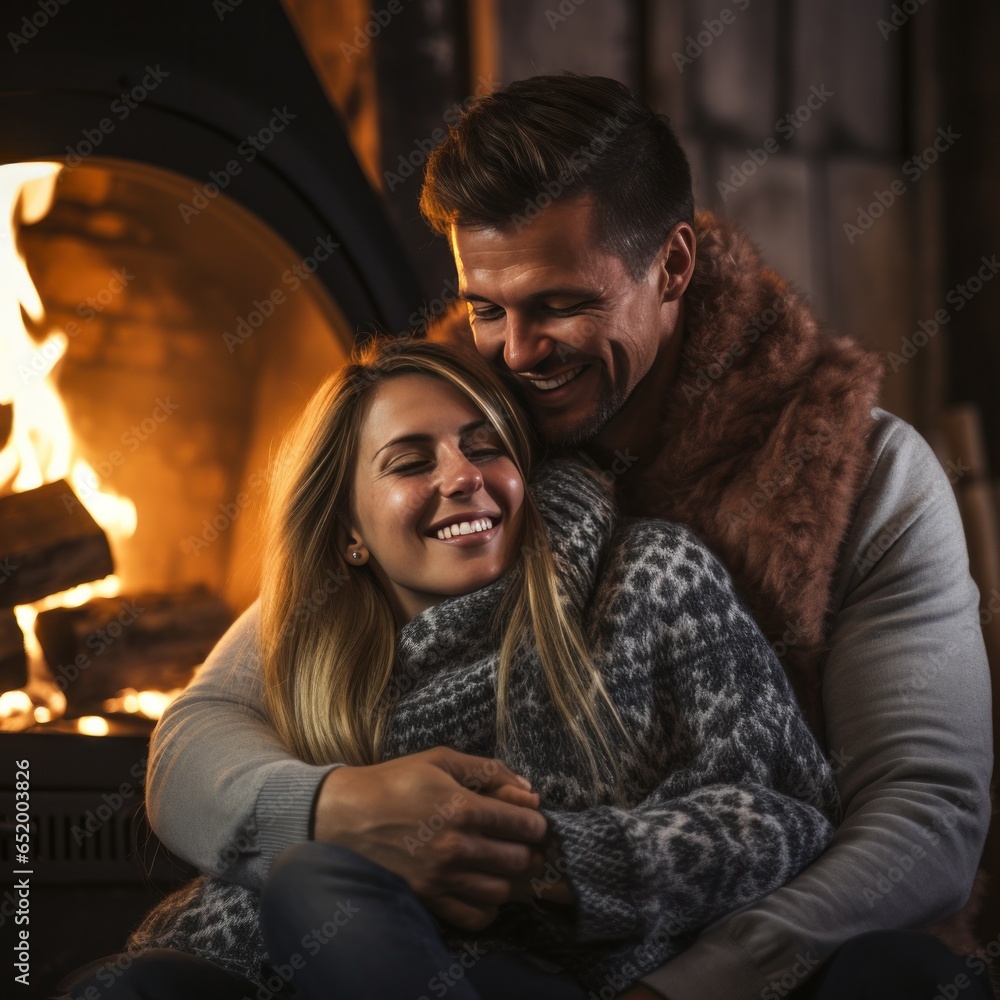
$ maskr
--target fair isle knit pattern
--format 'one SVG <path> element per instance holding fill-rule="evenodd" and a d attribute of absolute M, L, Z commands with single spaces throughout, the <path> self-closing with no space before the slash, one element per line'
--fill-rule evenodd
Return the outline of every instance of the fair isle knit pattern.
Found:
<path fill-rule="evenodd" d="M 610 489 L 585 460 L 552 459 L 540 469 L 531 487 L 546 523 L 566 604 L 581 628 L 612 700 L 642 754 L 632 754 L 618 738 L 622 796 L 617 801 L 609 779 L 594 783 L 554 712 L 534 650 L 525 650 L 515 665 L 509 701 L 518 732 L 502 760 L 540 792 L 542 812 L 560 840 L 563 860 L 550 876 L 566 878 L 576 897 L 575 905 L 505 903 L 495 923 L 477 935 L 438 925 L 451 952 L 474 940 L 483 948 L 526 949 L 565 968 L 589 990 L 621 990 L 690 944 L 700 927 L 780 887 L 824 850 L 839 806 L 833 775 L 796 704 L 778 660 L 740 601 L 720 564 L 688 529 L 666 522 L 619 516 Z M 500 756 L 495 734 L 499 624 L 494 615 L 512 573 L 479 590 L 449 599 L 419 614 L 399 632 L 394 690 L 398 693 L 385 756 L 387 760 L 443 744 L 476 756 Z M 257 893 L 204 875 L 162 902 L 128 941 L 129 952 L 167 946 L 199 954 L 261 982 L 269 969 L 257 918 Z"/>

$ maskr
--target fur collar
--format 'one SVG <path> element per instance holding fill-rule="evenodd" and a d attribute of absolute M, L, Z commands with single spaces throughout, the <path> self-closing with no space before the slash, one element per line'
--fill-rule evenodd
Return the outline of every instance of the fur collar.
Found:
<path fill-rule="evenodd" d="M 625 475 L 622 511 L 679 521 L 693 528 L 720 557 L 785 667 L 814 731 L 822 738 L 819 666 L 830 617 L 830 592 L 838 555 L 870 460 L 868 442 L 882 374 L 880 357 L 854 341 L 821 331 L 805 300 L 763 264 L 754 243 L 734 225 L 702 212 L 696 218 L 697 253 L 694 277 L 683 299 L 683 341 L 677 375 L 662 404 L 656 452 Z"/>

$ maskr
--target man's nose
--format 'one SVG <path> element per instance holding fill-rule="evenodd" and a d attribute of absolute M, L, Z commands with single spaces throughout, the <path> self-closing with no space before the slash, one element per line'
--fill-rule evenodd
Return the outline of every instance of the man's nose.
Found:
<path fill-rule="evenodd" d="M 552 353 L 555 343 L 551 337 L 544 333 L 536 322 L 509 314 L 506 325 L 503 353 L 504 362 L 512 372 L 519 373 L 533 371 Z"/>

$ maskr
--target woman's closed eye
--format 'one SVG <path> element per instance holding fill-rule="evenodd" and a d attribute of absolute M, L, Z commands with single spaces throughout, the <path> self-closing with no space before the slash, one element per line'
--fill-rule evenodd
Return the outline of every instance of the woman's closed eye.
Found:
<path fill-rule="evenodd" d="M 506 455 L 505 449 L 494 447 L 484 447 L 471 450 L 465 453 L 471 458 L 487 459 Z"/>
<path fill-rule="evenodd" d="M 416 461 L 406 462 L 392 466 L 389 471 L 395 473 L 404 473 L 413 472 L 431 465 L 430 460 L 425 459 L 415 460 Z"/>
<path fill-rule="evenodd" d="M 432 468 L 434 464 L 433 459 L 425 458 L 421 459 L 405 460 L 399 464 L 392 466 L 389 471 L 399 474 L 412 474 Z M 465 454 L 472 460 L 486 461 L 507 455 L 505 449 L 494 447 L 483 447 L 466 450 Z"/>

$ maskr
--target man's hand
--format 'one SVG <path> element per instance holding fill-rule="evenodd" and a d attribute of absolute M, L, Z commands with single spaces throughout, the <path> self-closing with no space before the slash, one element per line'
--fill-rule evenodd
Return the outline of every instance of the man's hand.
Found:
<path fill-rule="evenodd" d="M 553 832 L 549 830 L 543 843 L 538 847 L 532 847 L 529 870 L 522 875 L 512 879 L 512 888 L 511 899 L 520 902 L 545 901 L 566 905 L 570 905 L 576 902 L 576 896 L 565 871 L 559 839 Z"/>
<path fill-rule="evenodd" d="M 512 880 L 528 874 L 532 864 L 532 845 L 543 845 L 548 824 L 538 810 L 538 796 L 528 791 L 528 784 L 497 760 L 463 754 L 446 747 L 440 747 L 370 766 L 336 768 L 321 785 L 315 809 L 314 838 L 350 848 L 402 876 L 434 915 L 465 930 L 482 930 L 496 918 L 498 905 L 512 899 Z"/>
<path fill-rule="evenodd" d="M 619 994 L 617 1000 L 663 1000 L 662 995 L 652 990 L 643 984 L 637 983 L 623 993 Z"/>

